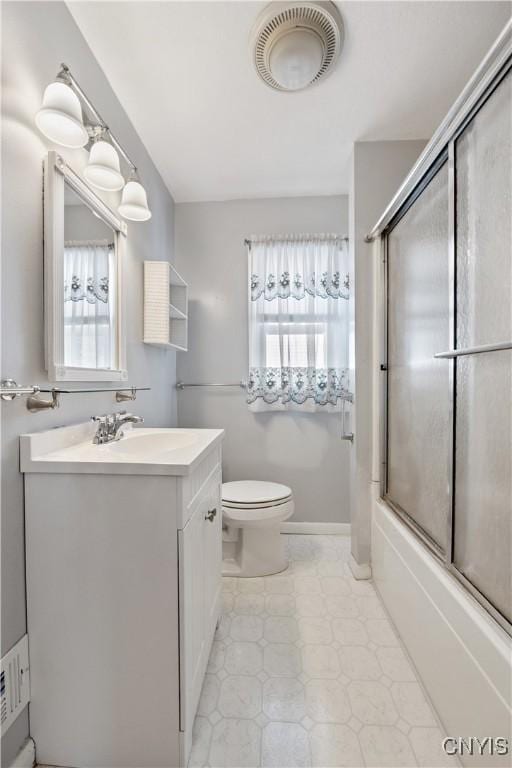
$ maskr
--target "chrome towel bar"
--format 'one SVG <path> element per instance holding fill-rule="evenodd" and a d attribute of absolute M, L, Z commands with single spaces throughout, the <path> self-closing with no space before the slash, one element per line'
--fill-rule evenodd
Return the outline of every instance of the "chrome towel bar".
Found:
<path fill-rule="evenodd" d="M 176 383 L 176 388 L 180 390 L 191 387 L 239 387 L 243 389 L 247 389 L 247 381 L 241 380 L 237 383 L 187 383 L 180 381 Z"/>
<path fill-rule="evenodd" d="M 437 353 L 433 357 L 437 359 L 452 359 L 461 356 L 477 354 L 496 351 L 512 349 L 512 342 L 501 342 L 498 343 L 458 349 Z"/>
<path fill-rule="evenodd" d="M 12 379 L 6 379 L 1 381 L 0 392 L 0 398 L 6 401 L 10 401 L 21 395 L 33 395 L 38 393 L 41 389 L 36 385 L 26 385 L 28 386 L 19 385 Z"/>
<path fill-rule="evenodd" d="M 250 248 L 254 244 L 262 244 L 273 240 L 280 242 L 314 242 L 318 241 L 331 242 L 337 241 L 344 242 L 349 242 L 349 237 L 340 235 L 321 235 L 305 234 L 303 235 L 287 235 L 263 236 L 244 239 L 244 245 Z"/>
<path fill-rule="evenodd" d="M 0 398 L 5 401 L 13 401 L 17 396 L 27 395 L 26 408 L 31 412 L 36 412 L 47 409 L 53 409 L 59 407 L 59 399 L 61 395 L 74 394 L 101 393 L 111 392 L 115 394 L 117 402 L 123 402 L 127 400 L 135 400 L 138 391 L 149 391 L 151 387 L 138 387 L 132 386 L 110 387 L 72 388 L 51 387 L 35 385 L 19 385 L 13 379 L 9 378 L 1 381 L 0 390 Z M 45 400 L 39 396 L 43 394 L 51 394 L 51 399 Z"/>

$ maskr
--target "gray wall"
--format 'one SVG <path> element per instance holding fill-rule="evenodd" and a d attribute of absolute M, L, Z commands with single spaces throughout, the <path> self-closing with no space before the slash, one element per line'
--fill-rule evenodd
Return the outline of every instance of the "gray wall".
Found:
<path fill-rule="evenodd" d="M 178 378 L 191 382 L 234 382 L 247 377 L 248 357 L 247 257 L 243 241 L 248 235 L 302 232 L 348 232 L 348 200 L 346 196 L 331 197 L 266 199 L 176 205 L 176 253 L 178 269 L 190 285 L 189 353 L 178 353 Z M 223 472 L 225 481 L 240 479 L 266 479 L 285 483 L 294 490 L 296 502 L 295 521 L 349 522 L 349 446 L 340 440 L 340 414 L 263 413 L 257 414 L 249 411 L 242 391 L 237 389 L 193 389 L 179 392 L 178 398 L 180 426 L 222 427 L 226 429 Z"/>
<path fill-rule="evenodd" d="M 151 425 L 169 425 L 176 423 L 175 383 L 175 355 L 142 344 L 142 260 L 147 259 L 172 259 L 174 228 L 173 200 L 66 7 L 62 2 L 3 2 L 2 7 L 2 178 L 3 194 L 2 217 L 2 377 L 11 376 L 19 382 L 45 384 L 47 377 L 44 367 L 43 344 L 43 282 L 42 159 L 51 146 L 35 129 L 34 115 L 39 107 L 45 86 L 53 80 L 61 62 L 66 62 L 80 83 L 136 162 L 147 190 L 153 217 L 150 222 L 130 225 L 125 264 L 127 300 L 128 367 L 130 383 L 152 386 L 151 393 L 141 393 L 132 408 Z M 32 415 L 27 412 L 24 399 L 2 404 L 2 656 L 25 632 L 24 531 L 23 486 L 18 464 L 18 434 L 79 421 L 116 408 L 113 395 L 105 395 L 63 396 L 60 410 Z M 2 740 L 2 763 L 7 765 L 28 733 L 26 712 Z M 83 165 L 86 153 L 81 150 L 59 150 L 78 171 Z"/>
<path fill-rule="evenodd" d="M 373 283 L 372 246 L 364 241 L 365 236 L 372 228 L 412 167 L 427 142 L 423 140 L 404 141 L 359 142 L 355 144 L 352 158 L 350 208 L 350 246 L 354 264 L 355 279 L 355 403 L 352 416 L 355 438 L 351 451 L 351 501 L 352 553 L 357 563 L 362 565 L 370 562 L 371 465 L 372 459 L 372 363 Z"/>
<path fill-rule="evenodd" d="M 84 205 L 65 205 L 64 230 L 64 239 L 73 241 L 88 240 L 105 240 L 114 241 L 114 232 L 112 228 L 97 216 L 92 213 L 88 206 Z"/>

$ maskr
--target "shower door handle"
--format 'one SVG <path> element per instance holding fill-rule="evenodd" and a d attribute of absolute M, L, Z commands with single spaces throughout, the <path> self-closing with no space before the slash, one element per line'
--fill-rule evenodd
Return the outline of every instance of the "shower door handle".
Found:
<path fill-rule="evenodd" d="M 341 440 L 353 442 L 354 440 L 354 432 L 346 432 L 345 426 L 346 420 L 346 401 L 344 398 L 342 401 L 342 429 Z"/>
<path fill-rule="evenodd" d="M 489 352 L 492 352 L 512 349 L 512 341 L 505 342 L 500 342 L 492 344 L 449 350 L 445 352 L 441 352 L 434 354 L 434 358 L 439 359 L 453 359 L 461 356 L 465 356 Z"/>

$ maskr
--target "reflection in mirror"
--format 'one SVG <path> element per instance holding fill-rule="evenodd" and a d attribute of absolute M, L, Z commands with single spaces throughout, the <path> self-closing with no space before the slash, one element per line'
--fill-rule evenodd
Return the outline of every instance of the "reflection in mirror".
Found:
<path fill-rule="evenodd" d="M 64 290 L 64 367 L 112 370 L 117 366 L 117 335 L 116 320 L 117 314 L 116 235 L 115 231 L 86 204 L 65 181 L 64 190 L 64 243 L 63 266 Z"/>

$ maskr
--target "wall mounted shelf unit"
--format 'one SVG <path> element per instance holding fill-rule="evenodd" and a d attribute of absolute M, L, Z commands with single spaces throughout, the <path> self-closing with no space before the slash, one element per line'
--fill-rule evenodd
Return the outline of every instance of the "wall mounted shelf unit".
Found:
<path fill-rule="evenodd" d="M 144 261 L 144 343 L 181 351 L 188 351 L 188 285 L 170 263 L 163 261 Z"/>

